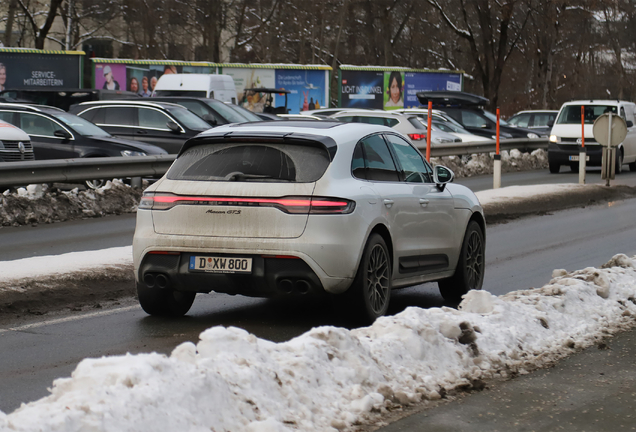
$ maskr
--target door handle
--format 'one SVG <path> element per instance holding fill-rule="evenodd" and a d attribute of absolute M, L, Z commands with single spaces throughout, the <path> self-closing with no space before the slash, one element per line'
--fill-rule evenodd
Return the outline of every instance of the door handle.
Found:
<path fill-rule="evenodd" d="M 143 130 L 137 130 L 136 133 L 142 135 L 148 134 L 147 133 L 147 131 Z"/>
<path fill-rule="evenodd" d="M 386 207 L 387 206 L 389 209 L 394 203 L 394 201 L 390 199 L 384 199 L 383 201 Z"/>
<path fill-rule="evenodd" d="M 421 207 L 426 207 L 428 205 L 429 201 L 428 199 L 419 199 L 419 203 L 423 206 Z"/>

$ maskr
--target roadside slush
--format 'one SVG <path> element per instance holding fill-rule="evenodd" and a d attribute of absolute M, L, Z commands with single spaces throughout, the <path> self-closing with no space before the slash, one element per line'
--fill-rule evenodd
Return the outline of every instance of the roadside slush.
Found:
<path fill-rule="evenodd" d="M 590 347 L 559 362 L 552 368 L 539 370 L 507 381 L 488 381 L 484 390 L 460 394 L 430 408 L 424 406 L 408 408 L 401 414 L 402 418 L 384 427 L 367 429 L 382 432 L 468 432 L 481 431 L 498 432 L 519 431 L 550 432 L 559 430 L 583 432 L 598 431 L 627 431 L 636 430 L 636 329 L 631 330 L 608 337 L 597 345 Z"/>

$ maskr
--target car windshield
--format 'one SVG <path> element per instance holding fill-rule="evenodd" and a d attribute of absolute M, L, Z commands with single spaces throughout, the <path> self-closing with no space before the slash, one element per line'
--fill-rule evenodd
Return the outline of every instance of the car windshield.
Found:
<path fill-rule="evenodd" d="M 581 105 L 570 105 L 563 107 L 555 124 L 581 124 Z M 601 115 L 608 112 L 612 112 L 615 116 L 617 113 L 617 106 L 599 105 L 584 105 L 584 118 L 585 124 L 593 124 L 596 119 Z"/>
<path fill-rule="evenodd" d="M 174 107 L 167 110 L 175 117 L 184 125 L 188 128 L 194 130 L 208 130 L 211 126 L 206 122 L 195 114 L 184 108 L 180 108 Z"/>
<path fill-rule="evenodd" d="M 60 120 L 76 132 L 83 136 L 109 137 L 111 135 L 99 127 L 92 123 L 78 116 L 69 113 L 57 112 L 54 115 L 54 117 Z"/>
<path fill-rule="evenodd" d="M 230 123 L 243 123 L 248 122 L 253 120 L 249 119 L 244 115 L 234 110 L 228 105 L 222 102 L 211 100 L 207 100 L 206 102 L 211 108 L 217 112 Z"/>
<path fill-rule="evenodd" d="M 482 110 L 482 113 L 489 119 L 495 123 L 496 123 L 496 115 L 488 111 L 484 110 Z M 506 126 L 510 126 L 509 125 L 507 122 L 500 118 L 500 125 Z"/>
<path fill-rule="evenodd" d="M 464 129 L 449 122 L 433 122 L 432 124 L 436 127 L 445 132 L 452 133 L 470 134 L 470 132 L 469 132 Z"/>
<path fill-rule="evenodd" d="M 245 117 L 250 121 L 263 121 L 263 119 L 257 116 L 257 115 L 245 108 L 237 105 L 231 104 L 226 104 L 226 106 L 227 106 L 235 111 L 236 111 Z"/>

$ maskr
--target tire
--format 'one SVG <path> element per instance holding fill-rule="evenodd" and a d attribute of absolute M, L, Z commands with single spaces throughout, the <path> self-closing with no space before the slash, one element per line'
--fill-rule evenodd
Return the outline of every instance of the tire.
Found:
<path fill-rule="evenodd" d="M 98 179 L 96 180 L 87 180 L 86 179 L 85 184 L 87 188 L 95 190 L 100 188 L 104 186 L 105 185 L 107 180 L 102 179 Z"/>
<path fill-rule="evenodd" d="M 192 306 L 196 293 L 192 292 L 177 291 L 169 289 L 149 288 L 142 283 L 137 283 L 138 300 L 143 310 L 150 315 L 165 316 L 171 316 L 176 317 L 185 315 Z"/>
<path fill-rule="evenodd" d="M 617 175 L 622 173 L 623 157 L 621 150 L 617 148 L 616 151 L 616 159 L 615 174 Z"/>
<path fill-rule="evenodd" d="M 460 255 L 455 273 L 452 277 L 438 281 L 439 292 L 446 301 L 460 303 L 462 296 L 470 290 L 479 290 L 482 288 L 485 266 L 485 243 L 483 234 L 480 226 L 475 221 L 471 221 L 468 225 L 461 248 Z"/>
<path fill-rule="evenodd" d="M 556 174 L 560 172 L 560 164 L 552 162 L 549 162 L 549 172 L 553 174 Z"/>
<path fill-rule="evenodd" d="M 387 312 L 389 304 L 391 291 L 391 261 L 385 241 L 379 234 L 374 233 L 369 238 L 365 246 L 361 261 L 353 283 L 347 292 L 351 309 L 355 312 L 355 318 L 368 325 Z"/>

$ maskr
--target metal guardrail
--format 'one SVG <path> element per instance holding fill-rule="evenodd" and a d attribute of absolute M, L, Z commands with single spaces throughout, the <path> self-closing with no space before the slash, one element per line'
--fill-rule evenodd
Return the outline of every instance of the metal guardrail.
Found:
<path fill-rule="evenodd" d="M 0 187 L 5 187 L 38 183 L 71 183 L 89 180 L 134 177 L 160 177 L 166 172 L 175 159 L 177 155 L 160 155 L 156 156 L 114 157 L 68 159 L 0 163 Z"/>
<path fill-rule="evenodd" d="M 88 158 L 0 163 L 0 187 L 42 183 L 80 183 L 86 180 L 107 179 L 133 177 L 159 177 L 163 175 L 175 160 L 176 155 L 160 155 L 153 156 Z M 478 153 L 490 153 L 496 151 L 496 142 L 492 140 L 487 142 L 435 144 L 431 149 L 431 157 L 470 155 Z M 518 149 L 522 151 L 530 151 L 541 148 L 546 150 L 548 146 L 548 139 L 509 139 L 500 141 L 500 150 L 507 150 Z M 426 147 L 417 146 L 425 153 Z"/>

